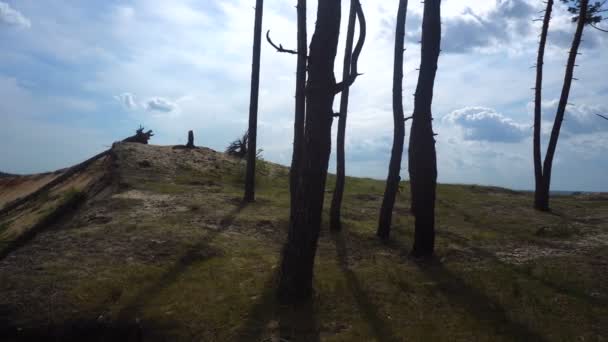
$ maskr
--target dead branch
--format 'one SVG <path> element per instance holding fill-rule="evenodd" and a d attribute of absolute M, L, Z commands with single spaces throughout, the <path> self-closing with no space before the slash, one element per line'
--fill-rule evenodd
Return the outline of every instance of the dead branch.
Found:
<path fill-rule="evenodd" d="M 269 44 L 274 47 L 277 51 L 277 52 L 293 54 L 297 55 L 298 53 L 296 50 L 286 49 L 280 44 L 277 46 L 271 39 L 269 34 L 270 30 L 268 30 L 266 34 L 266 38 Z"/>
<path fill-rule="evenodd" d="M 351 71 L 346 79 L 336 85 L 336 89 L 335 94 L 339 93 L 345 89 L 346 87 L 350 87 L 355 81 L 358 76 L 363 74 L 359 74 L 357 68 L 358 64 L 358 60 L 364 44 L 366 36 L 366 23 L 364 14 L 359 0 L 353 0 L 356 1 L 356 10 L 357 16 L 359 23 L 359 38 L 356 45 L 352 55 L 351 67 Z"/>

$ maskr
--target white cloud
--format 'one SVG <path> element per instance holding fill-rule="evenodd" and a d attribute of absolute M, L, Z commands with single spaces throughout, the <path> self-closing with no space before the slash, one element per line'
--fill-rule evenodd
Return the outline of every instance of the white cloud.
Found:
<path fill-rule="evenodd" d="M 113 97 L 117 100 L 125 107 L 128 109 L 136 109 L 138 106 L 136 102 L 135 101 L 134 95 L 130 93 L 124 93 Z"/>
<path fill-rule="evenodd" d="M 443 118 L 444 122 L 460 126 L 464 131 L 464 140 L 495 142 L 519 142 L 529 135 L 529 131 L 525 125 L 519 124 L 490 108 L 478 107 L 466 107 L 451 112 Z"/>
<path fill-rule="evenodd" d="M 174 102 L 160 97 L 156 97 L 147 100 L 145 104 L 145 108 L 149 111 L 156 111 L 163 112 L 167 113 L 176 110 L 179 106 Z"/>
<path fill-rule="evenodd" d="M 121 5 L 105 2 L 81 2 L 68 5 L 58 0 L 53 7 L 29 1 L 19 8 L 37 23 L 18 40 L 0 40 L 0 63 L 9 71 L 15 66 L 28 70 L 41 70 L 43 84 L 57 84 L 56 77 L 79 99 L 91 94 L 97 98 L 101 119 L 87 117 L 95 128 L 121 136 L 131 132 L 116 132 L 121 128 L 143 124 L 156 132 L 154 144 L 173 144 L 183 141 L 187 130 L 194 129 L 199 144 L 220 150 L 246 129 L 249 99 L 252 33 L 254 13 L 251 0 L 207 1 L 176 0 L 169 2 L 158 0 L 134 0 Z M 540 23 L 531 24 L 527 7 L 522 0 L 443 0 L 442 5 L 444 28 L 443 49 L 462 53 L 441 53 L 432 110 L 437 119 L 456 110 L 470 109 L 453 120 L 434 120 L 441 182 L 474 182 L 530 189 L 532 182 L 530 137 L 532 116 L 525 106 L 533 98 L 534 72 L 529 68 L 535 61 Z M 385 178 L 392 143 L 393 125 L 391 104 L 392 56 L 397 1 L 368 1 L 363 4 L 368 24 L 368 36 L 358 67 L 363 74 L 351 88 L 346 141 L 347 174 Z M 262 48 L 259 119 L 259 144 L 268 160 L 289 164 L 291 156 L 296 60 L 294 56 L 277 53 L 264 42 Z M 555 170 L 555 185 L 561 188 L 576 188 L 570 179 L 585 179 L 589 188 L 607 188 L 606 177 L 572 177 L 571 169 L 582 164 L 573 154 L 597 158 L 598 153 L 585 154 L 579 151 L 597 151 L 590 134 L 568 135 L 569 125 L 579 118 L 567 113 L 557 158 L 563 161 Z M 608 68 L 608 59 L 602 58 L 606 45 L 596 49 L 587 49 L 577 60 L 577 82 L 572 89 L 571 102 L 582 104 L 602 103 L 608 91 L 607 83 L 596 71 Z M 406 114 L 411 112 L 420 59 L 419 35 L 421 2 L 409 2 L 407 26 L 412 40 L 406 43 L 403 98 Z M 292 3 L 281 0 L 269 0 L 265 2 L 263 30 L 270 29 L 274 40 L 291 48 L 296 42 L 296 11 Z M 8 107 L 11 116 L 27 112 L 48 114 L 40 94 L 48 93 L 43 85 L 29 97 L 22 96 L 14 86 L 27 82 L 18 74 L 7 71 L 4 87 L 0 76 L 0 98 L 10 98 L 15 106 L 0 102 L 0 109 Z M 567 54 L 561 46 L 554 45 L 547 53 L 543 91 L 547 99 L 559 96 Z M 556 31 L 569 30 L 565 37 L 571 39 L 574 26 L 567 20 L 569 15 L 560 8 L 555 14 L 549 42 L 560 41 Z M 348 2 L 343 0 L 342 27 L 335 70 L 338 81 L 341 75 Z M 124 120 L 118 124 L 107 119 L 106 110 L 115 110 L 117 101 L 127 108 L 136 109 L 128 115 L 116 114 L 112 120 Z M 314 32 L 316 2 L 308 5 L 309 40 Z M 41 56 L 61 62 L 61 69 L 40 63 Z M 537 11 L 543 4 L 535 0 L 524 0 Z M 591 40 L 596 32 L 585 31 L 585 40 Z M 590 158 L 584 166 L 599 170 Z M 64 105 L 67 114 L 77 106 Z M 506 27 L 492 26 L 490 18 Z M 403 169 L 406 179 L 407 165 L 404 157 Z M 545 117 L 550 120 L 553 111 L 547 111 Z M 607 126 L 596 117 L 597 126 Z M 474 10 L 463 16 L 467 7 Z M 473 110 L 472 104 L 485 107 Z"/>
<path fill-rule="evenodd" d="M 597 114 L 608 113 L 608 107 L 597 105 L 583 104 L 579 105 L 571 104 L 566 107 L 566 113 L 565 113 L 561 131 L 562 132 L 568 135 L 576 135 L 597 132 L 608 132 L 608 129 L 602 125 L 598 120 Z M 551 130 L 559 102 L 558 98 L 553 100 L 543 101 L 542 105 L 543 119 L 543 131 L 549 131 Z"/>
<path fill-rule="evenodd" d="M 23 15 L 23 14 L 16 10 L 11 7 L 8 3 L 0 1 L 0 22 L 8 25 L 13 26 L 25 28 L 30 28 L 31 24 L 30 20 Z"/>

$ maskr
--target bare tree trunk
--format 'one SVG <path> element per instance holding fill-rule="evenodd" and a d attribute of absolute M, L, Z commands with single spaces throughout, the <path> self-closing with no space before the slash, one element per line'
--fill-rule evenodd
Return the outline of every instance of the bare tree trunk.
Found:
<path fill-rule="evenodd" d="M 253 202 L 255 199 L 255 169 L 257 145 L 257 120 L 258 108 L 259 86 L 260 64 L 262 27 L 263 7 L 263 0 L 256 0 L 254 34 L 253 54 L 251 84 L 250 108 L 249 113 L 248 146 L 247 163 L 244 200 L 246 202 Z"/>
<path fill-rule="evenodd" d="M 295 203 L 295 195 L 297 187 L 299 181 L 298 172 L 300 168 L 300 161 L 303 148 L 304 127 L 305 121 L 306 96 L 305 92 L 308 49 L 307 44 L 306 11 L 306 0 L 298 0 L 297 7 L 297 50 L 296 91 L 294 129 L 294 136 L 292 158 L 292 162 L 290 172 L 290 195 L 291 203 Z M 293 210 L 291 210 L 290 218 L 293 216 Z"/>
<path fill-rule="evenodd" d="M 403 70 L 403 61 L 405 30 L 406 17 L 408 0 L 400 0 L 398 9 L 394 53 L 393 95 L 394 136 L 388 175 L 382 204 L 380 212 L 379 222 L 377 232 L 377 236 L 383 239 L 389 239 L 394 204 L 400 180 L 401 162 L 402 160 L 405 130 L 404 123 L 404 116 L 402 92 Z"/>
<path fill-rule="evenodd" d="M 533 155 L 534 159 L 535 183 L 535 196 L 534 207 L 539 210 L 548 210 L 548 205 L 547 198 L 542 197 L 543 181 L 543 175 L 541 149 L 541 141 L 542 89 L 543 69 L 545 48 L 554 0 L 548 0 L 543 21 L 542 29 L 540 37 L 536 68 L 535 100 L 534 111 Z"/>
<path fill-rule="evenodd" d="M 341 97 L 336 147 L 337 165 L 336 182 L 331 204 L 330 215 L 330 229 L 334 231 L 341 231 L 341 207 L 343 196 L 345 180 L 345 137 L 346 119 L 348 108 L 349 88 L 347 85 L 341 93 Z M 351 61 L 353 45 L 356 16 L 356 0 L 351 0 L 344 59 L 343 72 L 343 80 L 349 79 L 351 70 Z"/>
<path fill-rule="evenodd" d="M 301 163 L 299 172 L 301 179 L 296 189 L 295 201 L 291 205 L 293 215 L 290 220 L 287 241 L 283 249 L 278 292 L 279 298 L 284 302 L 294 302 L 310 298 L 312 291 L 313 268 L 321 222 L 324 194 L 331 143 L 332 106 L 337 87 L 334 72 L 334 65 L 337 49 L 340 25 L 341 0 L 319 0 L 315 30 L 311 43 L 308 65 L 308 76 L 306 104 L 306 121 L 302 159 L 307 163 Z"/>
<path fill-rule="evenodd" d="M 588 4 L 588 0 L 581 0 L 581 7 L 578 21 L 567 64 L 563 86 L 548 147 L 543 166 L 543 179 L 541 192 L 539 197 L 542 210 L 549 210 L 549 197 L 552 168 L 552 164 L 566 107 L 568 103 L 568 99 L 572 81 L 576 58 L 582 37 L 584 27 L 586 23 Z"/>
<path fill-rule="evenodd" d="M 435 142 L 432 124 L 432 114 L 431 110 L 434 84 L 437 68 L 437 64 L 440 51 L 441 29 L 441 17 L 440 12 L 441 0 L 425 0 L 422 28 L 421 57 L 421 64 L 416 92 L 409 146 L 409 170 L 411 185 L 412 208 L 415 219 L 415 238 L 411 254 L 416 257 L 428 257 L 433 255 L 435 238 L 434 219 L 437 172 Z"/>

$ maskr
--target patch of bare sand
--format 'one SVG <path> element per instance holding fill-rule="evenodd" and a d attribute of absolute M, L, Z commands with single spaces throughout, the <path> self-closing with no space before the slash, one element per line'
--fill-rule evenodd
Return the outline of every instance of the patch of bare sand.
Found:
<path fill-rule="evenodd" d="M 4 206 L 4 205 L 17 199 L 28 195 L 36 191 L 46 184 L 47 184 L 62 174 L 62 172 L 56 173 L 48 173 L 23 176 L 13 176 L 4 178 L 0 178 L 0 208 Z"/>
<path fill-rule="evenodd" d="M 544 245 L 533 244 L 527 245 L 513 246 L 499 250 L 494 254 L 502 261 L 514 264 L 523 264 L 536 259 L 548 257 L 558 257 L 578 255 L 602 246 L 608 246 L 608 233 L 601 233 L 599 234 L 590 234 L 580 238 L 558 242 L 554 241 L 550 244 Z"/>

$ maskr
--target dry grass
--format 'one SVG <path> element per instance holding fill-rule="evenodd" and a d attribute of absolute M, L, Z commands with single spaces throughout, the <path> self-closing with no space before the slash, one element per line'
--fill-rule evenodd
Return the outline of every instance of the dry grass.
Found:
<path fill-rule="evenodd" d="M 49 333 L 62 339 L 87 340 L 137 339 L 141 335 L 145 340 L 258 341 L 284 339 L 290 341 L 469 341 L 476 340 L 509 341 L 540 340 L 555 341 L 600 340 L 608 335 L 608 202 L 582 196 L 555 198 L 553 213 L 540 213 L 530 209 L 532 198 L 527 194 L 477 186 L 439 185 L 437 261 L 420 264 L 406 257 L 411 245 L 413 219 L 410 215 L 407 183 L 398 198 L 391 242 L 383 245 L 374 235 L 383 186 L 379 180 L 348 178 L 344 207 L 344 232 L 332 236 L 324 225 L 317 256 L 314 301 L 298 307 L 282 307 L 275 302 L 274 285 L 280 249 L 286 233 L 289 208 L 286 168 L 265 162 L 265 172 L 258 177 L 258 202 L 247 206 L 241 205 L 243 166 L 240 162 L 210 150 L 174 150 L 169 147 L 123 144 L 116 148 L 115 187 L 90 198 L 73 217 L 48 229 L 0 261 L 0 323 L 3 336 L 48 337 Z M 333 189 L 333 176 L 329 179 L 328 189 Z"/>

